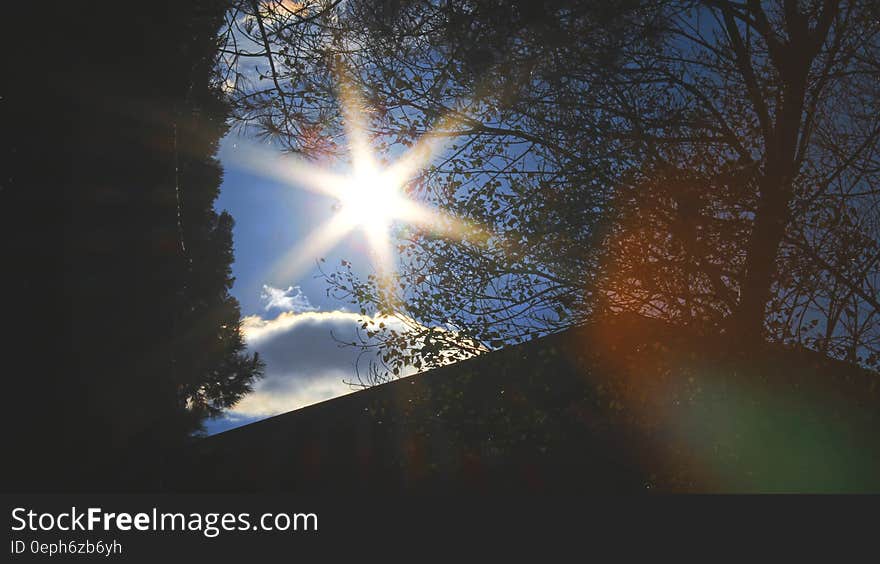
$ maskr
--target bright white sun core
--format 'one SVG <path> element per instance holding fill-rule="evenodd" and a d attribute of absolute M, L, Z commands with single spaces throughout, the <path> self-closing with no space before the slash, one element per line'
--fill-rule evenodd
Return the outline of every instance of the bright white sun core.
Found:
<path fill-rule="evenodd" d="M 407 202 L 401 194 L 401 187 L 397 185 L 396 181 L 375 168 L 371 166 L 355 172 L 346 184 L 341 187 L 337 195 L 339 199 L 338 213 L 343 214 L 345 222 L 360 228 L 368 235 L 388 232 L 392 223 L 405 207 Z"/>

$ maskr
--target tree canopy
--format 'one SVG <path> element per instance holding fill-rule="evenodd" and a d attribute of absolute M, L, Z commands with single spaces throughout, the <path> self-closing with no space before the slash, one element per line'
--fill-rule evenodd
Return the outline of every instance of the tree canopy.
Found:
<path fill-rule="evenodd" d="M 412 325 L 408 333 L 370 325 L 391 375 L 407 362 L 429 367 L 609 314 L 633 312 L 706 332 L 721 332 L 747 347 L 767 339 L 810 347 L 836 357 L 877 367 L 880 348 L 878 172 L 880 18 L 876 2 L 833 0 L 758 2 L 699 0 L 568 2 L 563 1 L 417 0 L 354 2 L 241 2 L 227 15 L 223 67 L 236 121 L 290 150 L 315 157 L 343 152 L 339 83 L 358 91 L 377 151 L 390 156 L 425 134 L 450 138 L 447 152 L 408 184 L 409 193 L 482 227 L 450 240 L 423 229 L 400 227 L 398 276 L 390 286 L 374 276 L 363 280 L 346 266 L 326 274 L 331 294 L 358 304 L 364 313 L 392 314 Z"/>

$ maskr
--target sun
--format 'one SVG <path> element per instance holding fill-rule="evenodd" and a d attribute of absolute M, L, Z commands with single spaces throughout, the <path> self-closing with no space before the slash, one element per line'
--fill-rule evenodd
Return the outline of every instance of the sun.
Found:
<path fill-rule="evenodd" d="M 351 175 L 340 179 L 338 188 L 335 190 L 338 230 L 347 232 L 356 230 L 365 237 L 379 267 L 384 270 L 388 270 L 392 259 L 390 233 L 394 221 L 400 219 L 412 219 L 409 211 L 412 206 L 403 195 L 401 181 L 387 171 L 378 170 L 374 163 L 360 163 Z"/>
<path fill-rule="evenodd" d="M 261 150 L 242 148 L 235 154 L 239 163 L 263 175 L 273 177 L 298 188 L 303 188 L 331 198 L 335 201 L 333 216 L 282 257 L 272 275 L 280 279 L 296 279 L 317 259 L 349 235 L 364 237 L 374 265 L 379 274 L 389 275 L 394 273 L 394 258 L 391 232 L 395 222 L 401 221 L 453 236 L 466 232 L 465 224 L 449 214 L 419 202 L 407 193 L 406 186 L 423 170 L 442 147 L 450 135 L 434 134 L 437 129 L 424 135 L 407 151 L 391 164 L 383 165 L 374 155 L 358 100 L 348 91 L 341 99 L 350 159 L 348 172 L 342 173 L 318 166 L 304 159 L 288 155 L 272 156 Z M 447 120 L 441 124 L 447 129 L 453 124 Z"/>
<path fill-rule="evenodd" d="M 339 200 L 338 213 L 343 214 L 347 222 L 369 235 L 376 236 L 388 231 L 395 219 L 403 214 L 406 203 L 401 194 L 400 188 L 392 178 L 370 166 L 368 170 L 356 172 L 340 189 L 338 195 Z"/>

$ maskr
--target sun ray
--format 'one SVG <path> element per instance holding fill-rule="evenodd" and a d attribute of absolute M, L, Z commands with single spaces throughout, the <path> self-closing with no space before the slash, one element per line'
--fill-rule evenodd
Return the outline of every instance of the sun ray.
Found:
<path fill-rule="evenodd" d="M 338 198 L 345 181 L 345 177 L 321 168 L 301 157 L 293 155 L 272 153 L 253 145 L 241 144 L 231 152 L 229 160 L 237 166 L 275 180 L 320 194 Z"/>
<path fill-rule="evenodd" d="M 485 228 L 472 222 L 466 221 L 454 215 L 439 209 L 426 206 L 413 200 L 406 200 L 401 206 L 399 219 L 428 230 L 436 235 L 454 239 L 458 241 L 467 241 L 481 245 L 485 244 L 490 234 Z"/>
<path fill-rule="evenodd" d="M 392 180 L 402 185 L 408 182 L 416 171 L 423 169 L 447 146 L 450 136 L 436 133 L 438 131 L 446 131 L 455 130 L 460 120 L 447 116 L 443 116 L 437 122 L 433 128 L 419 137 L 410 149 L 390 166 L 387 173 Z"/>
<path fill-rule="evenodd" d="M 368 121 L 365 114 L 363 101 L 352 81 L 344 74 L 338 73 L 338 89 L 340 101 L 340 106 L 345 126 L 345 133 L 355 174 L 374 174 L 376 170 L 368 134 Z"/>
<path fill-rule="evenodd" d="M 286 281 L 295 280 L 304 274 L 312 262 L 331 249 L 346 235 L 354 228 L 348 219 L 342 214 L 336 214 L 318 228 L 311 232 L 307 238 L 291 249 L 275 263 L 271 270 L 272 279 L 278 281 Z"/>
<path fill-rule="evenodd" d="M 367 232 L 367 238 L 371 248 L 375 255 L 375 265 L 379 276 L 385 278 L 394 274 L 394 261 L 391 243 L 391 239 L 387 230 L 382 231 L 378 230 L 372 230 Z"/>
<path fill-rule="evenodd" d="M 350 172 L 343 174 L 321 167 L 301 157 L 290 155 L 280 156 L 246 145 L 233 151 L 233 163 L 289 185 L 334 198 L 338 206 L 335 214 L 277 261 L 272 270 L 272 278 L 287 283 L 303 275 L 311 262 L 327 252 L 353 231 L 365 238 L 376 271 L 383 284 L 392 281 L 395 275 L 395 253 L 391 238 L 392 225 L 397 221 L 415 225 L 436 235 L 483 245 L 489 239 L 488 231 L 449 213 L 417 201 L 404 188 L 445 149 L 446 143 L 459 124 L 459 120 L 445 116 L 438 119 L 431 130 L 417 139 L 413 146 L 384 169 L 373 155 L 365 106 L 353 82 L 341 73 L 337 73 L 338 92 L 350 159 Z"/>

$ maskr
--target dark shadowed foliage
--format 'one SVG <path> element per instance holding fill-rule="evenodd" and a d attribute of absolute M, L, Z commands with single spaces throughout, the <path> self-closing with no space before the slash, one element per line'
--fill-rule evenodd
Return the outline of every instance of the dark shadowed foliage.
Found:
<path fill-rule="evenodd" d="M 233 218 L 213 210 L 223 173 L 214 155 L 226 129 L 227 109 L 213 80 L 217 30 L 225 10 L 225 3 L 207 0 L 191 2 L 149 2 L 131 10 L 118 2 L 62 3 L 23 3 L 5 8 L 4 20 L 19 31 L 5 36 L 11 64 L 5 68 L 2 104 L 4 114 L 3 173 L 0 201 L 4 312 L 4 412 L 12 421 L 4 427 L 13 453 L 5 462 L 13 477 L 3 485 L 14 490 L 156 488 L 168 452 L 183 446 L 204 418 L 236 402 L 260 373 L 260 361 L 244 352 L 238 303 L 230 296 Z"/>
<path fill-rule="evenodd" d="M 731 342 L 676 332 L 667 324 L 631 315 L 553 335 L 208 437 L 190 452 L 189 477 L 170 487 L 191 490 L 317 494 L 362 494 L 464 492 L 501 492 L 518 495 L 531 492 L 837 492 L 880 491 L 880 450 L 875 436 L 880 426 L 880 388 L 876 374 L 807 350 L 771 345 L 745 356 Z"/>

